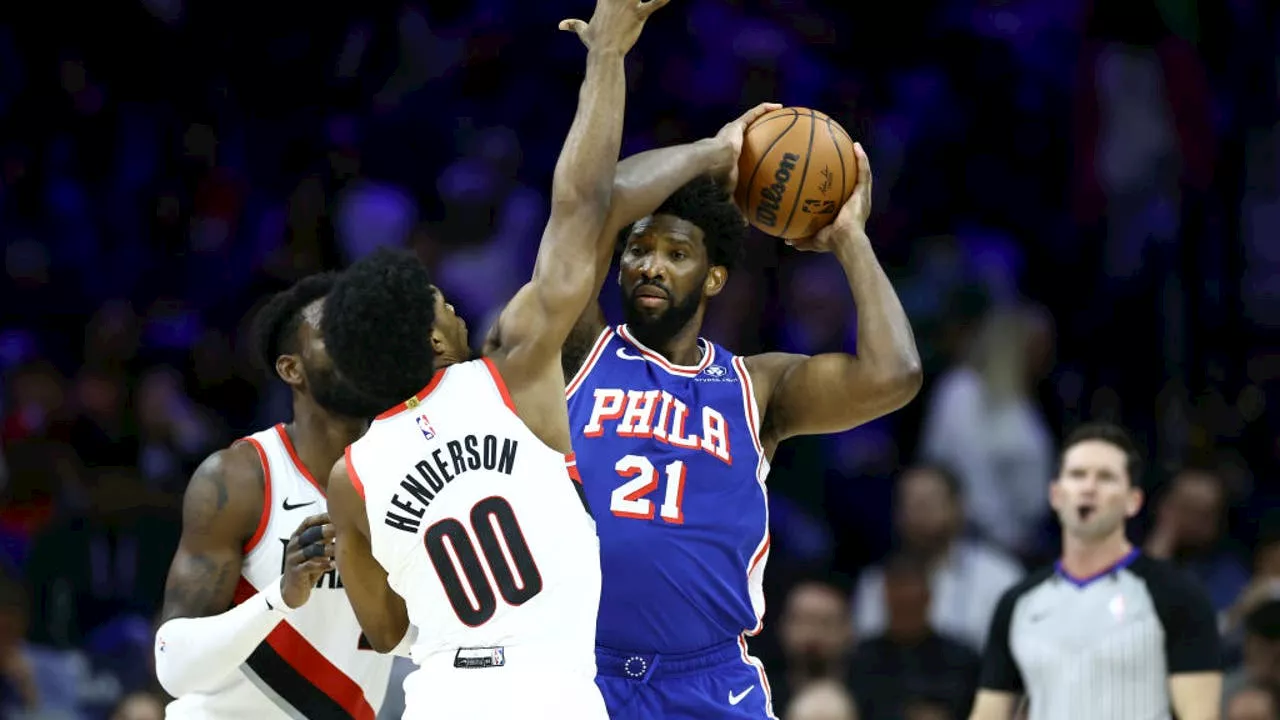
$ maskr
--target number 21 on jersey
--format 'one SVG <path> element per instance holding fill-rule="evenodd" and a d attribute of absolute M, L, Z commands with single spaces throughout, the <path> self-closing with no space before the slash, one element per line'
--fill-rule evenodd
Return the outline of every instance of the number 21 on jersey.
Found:
<path fill-rule="evenodd" d="M 656 512 L 664 521 L 675 524 L 683 524 L 682 498 L 686 474 L 686 465 L 681 459 L 669 463 L 660 472 L 647 457 L 636 455 L 625 455 L 615 465 L 616 472 L 628 481 L 613 490 L 609 507 L 615 516 L 634 519 L 651 520 L 655 514 L 655 503 L 647 497 L 662 485 L 662 503 Z"/>

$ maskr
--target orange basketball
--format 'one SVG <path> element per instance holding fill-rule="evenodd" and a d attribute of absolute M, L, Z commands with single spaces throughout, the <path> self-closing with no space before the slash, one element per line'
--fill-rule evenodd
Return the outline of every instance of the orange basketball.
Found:
<path fill-rule="evenodd" d="M 857 177 L 857 165 L 853 140 L 841 126 L 825 114 L 808 108 L 785 107 L 763 115 L 747 128 L 739 163 L 739 176 L 736 197 L 752 225 L 768 235 L 785 239 L 809 237 L 831 223 L 839 210 L 852 194 Z"/>

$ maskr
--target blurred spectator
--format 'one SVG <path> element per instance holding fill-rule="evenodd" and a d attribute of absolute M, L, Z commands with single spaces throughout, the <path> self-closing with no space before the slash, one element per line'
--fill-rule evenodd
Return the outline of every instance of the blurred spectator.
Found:
<path fill-rule="evenodd" d="M 6 575 L 0 577 L 0 716 L 8 717 L 18 712 L 34 711 L 40 708 L 42 700 L 34 666 L 23 641 L 27 630 L 29 605 L 22 585 Z"/>
<path fill-rule="evenodd" d="M 211 419 L 203 408 L 199 408 L 184 392 L 182 376 L 170 367 L 158 366 L 142 374 L 135 396 L 134 408 L 138 423 L 139 456 L 136 461 L 144 483 L 151 489 L 180 495 L 185 487 L 187 479 L 202 459 L 213 450 L 219 439 Z"/>
<path fill-rule="evenodd" d="M 921 465 L 906 469 L 898 478 L 895 500 L 895 525 L 900 549 L 923 563 L 928 570 L 931 596 L 930 626 L 980 652 L 984 644 L 991 616 L 1002 594 L 1022 576 L 1022 569 L 1015 561 L 996 548 L 982 541 L 961 537 L 964 526 L 962 488 L 958 479 L 947 469 L 938 465 Z M 864 571 L 860 576 L 854 600 L 855 625 L 858 636 L 869 637 L 883 632 L 889 619 L 883 566 L 875 566 Z"/>
<path fill-rule="evenodd" d="M 1260 604 L 1245 617 L 1244 625 L 1243 661 L 1239 667 L 1227 673 L 1224 679 L 1224 698 L 1230 697 L 1240 690 L 1252 684 L 1258 684 L 1269 687 L 1280 687 L 1280 600 L 1272 599 Z"/>
<path fill-rule="evenodd" d="M 1235 555 L 1226 547 L 1223 529 L 1227 511 L 1227 494 L 1225 485 L 1217 474 L 1208 470 L 1187 469 L 1177 473 L 1155 507 L 1155 523 L 1144 549 L 1153 557 L 1170 559 L 1198 579 L 1219 611 L 1226 610 L 1239 597 L 1249 580 L 1248 573 Z"/>
<path fill-rule="evenodd" d="M 779 640 L 782 652 L 779 663 L 770 668 L 770 686 L 776 708 L 787 708 L 791 700 L 810 684 L 822 680 L 841 680 L 847 675 L 849 655 L 854 644 L 848 604 L 848 587 L 837 583 L 835 577 L 829 576 L 801 578 L 789 591 L 779 625 Z"/>
<path fill-rule="evenodd" d="M 899 720 L 912 704 L 924 701 L 942 705 L 956 718 L 966 717 L 977 685 L 980 666 L 979 655 L 963 644 L 937 632 L 930 625 L 930 595 L 928 570 L 921 560 L 908 555 L 897 555 L 884 568 L 884 591 L 888 615 L 886 631 L 881 635 L 860 641 L 850 663 L 850 683 L 862 720 Z"/>
<path fill-rule="evenodd" d="M 1245 617 L 1263 602 L 1270 600 L 1280 600 L 1280 512 L 1271 511 L 1260 520 L 1258 536 L 1255 542 L 1253 557 L 1253 574 L 1248 584 L 1230 607 L 1222 615 L 1222 628 L 1225 639 L 1235 646 L 1239 644 L 1241 627 Z"/>
<path fill-rule="evenodd" d="M 836 680 L 824 679 L 811 682 L 787 704 L 783 720 L 859 720 L 856 704 L 846 688 Z M 780 706 L 775 699 L 775 710 Z"/>
<path fill-rule="evenodd" d="M 96 468 L 90 485 L 87 509 L 55 521 L 35 539 L 27 569 L 27 579 L 34 593 L 34 604 L 43 610 L 29 633 L 33 642 L 55 648 L 73 648 L 85 642 L 95 630 L 122 614 L 135 614 L 148 619 L 155 615 L 162 599 L 165 579 L 180 534 L 176 516 L 166 508 L 168 500 L 147 491 L 138 480 L 134 468 Z"/>
<path fill-rule="evenodd" d="M 1260 685 L 1249 685 L 1238 690 L 1226 699 L 1226 710 L 1224 714 L 1224 720 L 1280 720 L 1280 703 L 1274 690 Z"/>
<path fill-rule="evenodd" d="M 942 375 L 928 399 L 920 450 L 923 459 L 954 467 L 964 489 L 967 521 L 1010 553 L 1022 554 L 1034 548 L 1034 541 L 1047 509 L 1047 487 L 1053 471 L 1053 449 L 1050 430 L 1031 393 L 1039 374 L 1045 372 L 1043 342 L 1037 343 L 1034 338 L 1049 331 L 1038 314 L 1023 306 L 997 308 L 989 312 L 970 350 L 968 361 Z"/>

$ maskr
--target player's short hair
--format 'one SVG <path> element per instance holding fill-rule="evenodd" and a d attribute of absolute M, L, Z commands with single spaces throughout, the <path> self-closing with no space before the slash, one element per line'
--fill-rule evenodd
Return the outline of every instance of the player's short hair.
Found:
<path fill-rule="evenodd" d="M 740 263 L 743 255 L 747 230 L 746 222 L 727 191 L 710 176 L 702 175 L 687 183 L 670 196 L 654 211 L 653 215 L 671 215 L 690 222 L 702 230 L 710 264 L 732 269 Z M 635 226 L 629 225 L 620 232 L 618 239 L 618 250 L 623 249 Z"/>
<path fill-rule="evenodd" d="M 949 495 L 953 501 L 962 501 L 964 494 L 964 489 L 958 474 L 949 466 L 943 463 L 929 461 L 915 464 L 907 467 L 899 476 L 899 482 L 910 474 L 919 473 L 933 475 L 941 480 Z"/>
<path fill-rule="evenodd" d="M 272 296 L 256 313 L 251 325 L 251 334 L 255 356 L 262 370 L 272 377 L 276 377 L 275 362 L 282 355 L 299 353 L 298 332 L 302 322 L 302 310 L 315 301 L 326 296 L 336 282 L 337 274 L 332 272 L 324 272 L 307 276 L 289 288 Z"/>
<path fill-rule="evenodd" d="M 1126 470 L 1130 485 L 1140 488 L 1143 469 L 1142 459 L 1137 445 L 1128 432 L 1122 427 L 1114 423 L 1106 422 L 1089 422 L 1079 426 L 1068 435 L 1062 446 L 1056 474 L 1061 475 L 1063 459 L 1068 451 L 1075 446 L 1086 442 L 1095 441 L 1107 443 L 1121 450 L 1126 459 Z"/>
<path fill-rule="evenodd" d="M 434 371 L 434 355 L 430 336 L 436 317 L 435 304 L 437 291 L 425 266 L 411 252 L 384 248 L 376 251 L 358 261 L 343 273 L 328 294 L 322 321 L 322 328 L 328 353 L 341 377 L 361 392 L 389 408 L 413 396 L 428 384 Z"/>

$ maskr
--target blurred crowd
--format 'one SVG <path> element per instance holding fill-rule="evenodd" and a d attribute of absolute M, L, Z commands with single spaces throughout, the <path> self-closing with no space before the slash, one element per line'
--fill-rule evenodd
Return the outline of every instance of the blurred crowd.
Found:
<path fill-rule="evenodd" d="M 773 542 L 766 630 L 752 645 L 770 670 L 777 712 L 787 720 L 955 720 L 966 717 L 988 619 L 1001 592 L 1057 548 L 1044 494 L 1063 430 L 1083 419 L 1115 419 L 1135 429 L 1151 460 L 1148 518 L 1133 529 L 1151 554 L 1172 558 L 1199 578 L 1219 609 L 1230 648 L 1230 720 L 1280 720 L 1270 688 L 1280 685 L 1280 519 L 1269 518 L 1280 462 L 1280 314 L 1280 25 L 1275 4 L 1259 0 L 914 0 L 885 4 L 790 0 L 678 0 L 652 22 L 632 55 L 624 153 L 705 136 L 763 99 L 826 110 L 868 146 L 877 181 L 871 235 L 912 319 L 926 368 L 927 388 L 910 408 L 845 435 L 794 440 L 780 448 L 770 480 Z M 589 13 L 589 4 L 486 0 L 332 5 L 148 0 L 93 4 L 53 1 L 0 11 L 0 374 L 0 717 L 148 720 L 163 716 L 150 666 L 152 626 L 179 531 L 179 499 L 192 469 L 209 451 L 289 415 L 288 391 L 250 366 L 245 319 L 269 293 L 385 244 L 414 247 L 462 315 L 481 329 L 528 274 L 545 216 L 551 170 L 573 111 L 583 52 L 574 38 L 553 31 L 562 16 Z M 754 236 L 748 261 L 710 312 L 706 334 L 738 351 L 855 349 L 852 304 L 838 265 Z M 383 714 L 398 718 L 395 693 Z"/>

